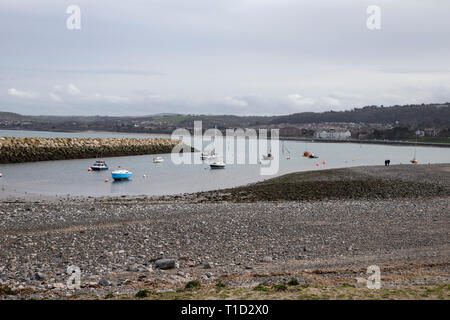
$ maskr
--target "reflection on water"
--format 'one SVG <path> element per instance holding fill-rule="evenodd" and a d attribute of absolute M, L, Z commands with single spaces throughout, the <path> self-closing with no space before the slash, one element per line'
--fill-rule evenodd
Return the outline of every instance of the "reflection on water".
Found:
<path fill-rule="evenodd" d="M 0 172 L 4 175 L 0 180 L 0 197 L 6 197 L 10 195 L 88 195 L 92 196 L 119 195 L 162 195 L 202 191 L 237 186 L 263 180 L 272 177 L 260 175 L 260 164 L 228 164 L 225 170 L 210 170 L 208 163 L 193 165 L 176 165 L 171 161 L 170 154 L 163 154 L 164 163 L 153 163 L 153 155 L 105 158 L 111 170 L 103 171 L 87 171 L 95 159 L 49 161 L 32 163 L 0 165 Z M 402 163 L 408 165 L 414 154 L 414 146 L 365 145 L 345 143 L 310 143 L 287 141 L 285 145 L 292 159 L 288 160 L 281 153 L 282 144 L 280 144 L 280 169 L 277 175 L 293 172 L 366 165 L 384 165 L 384 159 L 391 159 L 391 165 Z M 450 148 L 417 147 L 417 157 L 420 163 L 444 163 L 450 160 Z M 15 131 L 0 131 L 0 136 L 16 136 L 85 137 L 124 137 L 120 134 L 96 133 L 51 133 Z M 133 171 L 133 178 L 128 181 L 113 182 L 111 171 L 119 167 Z M 310 159 L 302 157 L 305 148 L 318 155 L 319 159 Z M 150 137 L 147 135 L 126 135 L 130 137 Z M 193 157 L 200 157 L 200 153 L 193 153 Z M 259 157 L 268 151 L 264 150 L 259 153 Z M 224 151 L 229 148 L 224 142 Z M 410 165 L 413 171 L 414 166 Z"/>

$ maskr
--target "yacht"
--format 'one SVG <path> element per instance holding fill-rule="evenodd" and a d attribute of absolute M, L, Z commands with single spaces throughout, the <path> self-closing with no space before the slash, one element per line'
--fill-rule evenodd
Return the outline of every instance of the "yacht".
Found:
<path fill-rule="evenodd" d="M 201 160 L 210 160 L 215 159 L 217 158 L 217 154 L 213 151 L 209 152 L 202 152 L 201 155 Z"/>
<path fill-rule="evenodd" d="M 213 169 L 224 169 L 225 167 L 225 163 L 222 161 L 214 161 L 214 162 L 210 164 L 210 168 Z"/>

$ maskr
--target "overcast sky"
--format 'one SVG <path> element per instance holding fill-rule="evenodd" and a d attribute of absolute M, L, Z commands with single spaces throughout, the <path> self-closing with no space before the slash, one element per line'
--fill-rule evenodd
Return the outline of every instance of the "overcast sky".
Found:
<path fill-rule="evenodd" d="M 87 115 L 143 115 L 163 112 L 254 115 L 286 114 L 305 111 L 343 110 L 366 105 L 386 105 L 450 101 L 450 1 L 446 0 L 137 0 L 117 1 L 113 0 L 0 0 L 0 110 L 28 114 Z M 81 30 L 70 30 L 66 28 L 67 8 L 72 3 L 81 8 Z M 378 5 L 381 9 L 381 30 L 369 30 L 366 25 L 368 5 Z"/>

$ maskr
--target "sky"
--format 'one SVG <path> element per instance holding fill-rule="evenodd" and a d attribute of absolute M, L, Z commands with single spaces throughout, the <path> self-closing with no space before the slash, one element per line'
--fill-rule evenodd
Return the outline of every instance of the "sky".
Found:
<path fill-rule="evenodd" d="M 262 115 L 288 114 L 307 111 L 347 110 L 368 105 L 385 105 L 450 102 L 450 0 L 163 0 L 38 0 L 0 0 L 0 110 L 31 115 L 148 115 L 158 113 Z M 80 7 L 80 29 L 67 29 L 67 21 L 70 16 L 66 11 L 71 4 Z M 367 7 L 377 5 L 380 9 L 380 29 L 369 29 Z"/>

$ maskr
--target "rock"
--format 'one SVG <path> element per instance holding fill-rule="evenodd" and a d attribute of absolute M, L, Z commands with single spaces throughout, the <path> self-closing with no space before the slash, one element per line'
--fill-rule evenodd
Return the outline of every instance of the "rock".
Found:
<path fill-rule="evenodd" d="M 99 280 L 98 284 L 102 286 L 108 286 L 109 284 L 109 283 L 106 279 L 103 279 Z"/>
<path fill-rule="evenodd" d="M 214 275 L 210 272 L 207 272 L 205 275 L 209 278 L 210 278 Z"/>
<path fill-rule="evenodd" d="M 263 262 L 267 263 L 272 262 L 273 258 L 272 260 L 272 257 L 268 256 L 266 256 L 262 259 L 262 263 Z"/>
<path fill-rule="evenodd" d="M 61 283 L 54 283 L 53 286 L 55 289 L 63 289 L 67 286 L 65 284 Z"/>
<path fill-rule="evenodd" d="M 205 263 L 203 266 L 204 269 L 211 269 L 212 267 L 212 263 Z"/>
<path fill-rule="evenodd" d="M 160 259 L 155 262 L 155 268 L 165 270 L 172 269 L 177 267 L 177 263 L 175 259 Z"/>
<path fill-rule="evenodd" d="M 44 276 L 46 275 L 40 272 L 36 272 L 34 275 L 35 280 L 41 281 L 45 280 L 46 277 Z"/>
<path fill-rule="evenodd" d="M 354 279 L 356 280 L 355 286 L 356 288 L 365 289 L 367 288 L 367 279 L 358 277 Z"/>

